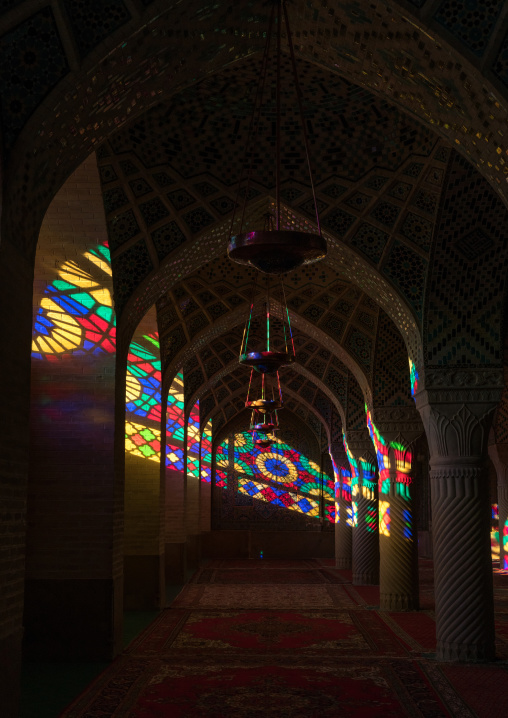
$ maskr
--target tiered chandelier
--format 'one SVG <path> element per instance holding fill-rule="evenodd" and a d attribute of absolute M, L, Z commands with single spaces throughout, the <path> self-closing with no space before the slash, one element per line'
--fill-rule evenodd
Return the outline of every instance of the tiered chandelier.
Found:
<path fill-rule="evenodd" d="M 294 362 L 296 358 L 292 332 L 282 276 L 306 264 L 318 261 L 326 256 L 327 246 L 322 234 L 311 167 L 308 137 L 303 112 L 302 98 L 289 21 L 286 0 L 274 0 L 269 20 L 266 41 L 245 150 L 244 169 L 246 175 L 239 180 L 237 199 L 243 194 L 239 232 L 233 235 L 236 213 L 232 216 L 228 252 L 230 259 L 238 263 L 251 266 L 266 275 L 266 338 L 262 347 L 252 351 L 249 342 L 254 306 L 255 289 L 244 331 L 239 360 L 242 365 L 252 367 L 245 406 L 252 410 L 250 427 L 255 445 L 262 449 L 271 447 L 275 440 L 274 433 L 279 427 L 277 411 L 283 406 L 279 369 Z M 280 197 L 281 173 L 281 91 L 282 27 L 283 22 L 286 30 L 287 45 L 292 67 L 293 79 L 316 217 L 317 233 L 294 230 L 283 227 Z M 264 227 L 253 231 L 243 232 L 252 174 L 253 147 L 258 135 L 268 69 L 275 53 L 276 80 L 275 215 L 267 214 Z M 277 320 L 283 336 L 284 350 L 273 349 L 271 333 L 273 326 L 273 310 L 282 307 Z M 280 293 L 279 304 L 273 299 L 277 289 Z M 246 161 L 250 154 L 251 160 L 248 166 Z"/>

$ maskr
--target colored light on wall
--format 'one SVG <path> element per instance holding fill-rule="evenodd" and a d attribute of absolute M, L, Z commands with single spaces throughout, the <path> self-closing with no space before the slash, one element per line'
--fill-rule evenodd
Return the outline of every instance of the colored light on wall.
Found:
<path fill-rule="evenodd" d="M 194 478 L 199 478 L 200 432 L 199 400 L 192 408 L 189 415 L 187 425 L 187 475 Z"/>
<path fill-rule="evenodd" d="M 174 378 L 168 393 L 166 419 L 166 467 L 171 470 L 184 471 L 184 451 L 185 429 L 184 390 L 184 384 L 183 375 L 180 371 Z"/>
<path fill-rule="evenodd" d="M 385 481 L 389 474 L 390 463 L 389 458 L 389 447 L 374 424 L 370 410 L 365 406 L 367 421 L 367 427 L 375 448 L 377 459 L 379 474 L 379 480 L 380 486 Z"/>
<path fill-rule="evenodd" d="M 338 502 L 336 500 L 335 505 L 335 523 L 340 523 L 340 506 Z"/>
<path fill-rule="evenodd" d="M 354 527 L 358 526 L 358 507 L 357 503 L 354 501 L 352 502 L 351 511 L 351 523 L 350 525 Z"/>
<path fill-rule="evenodd" d="M 278 488 L 255 482 L 249 479 L 240 477 L 238 484 L 239 492 L 270 503 L 274 505 L 303 513 L 309 516 L 319 516 L 319 503 L 306 497 L 302 497 L 292 492 L 288 492 Z"/>
<path fill-rule="evenodd" d="M 110 254 L 107 244 L 101 244 L 84 253 L 79 265 L 74 261 L 65 261 L 58 270 L 58 278 L 47 285 L 35 317 L 32 342 L 32 358 L 56 361 L 68 355 L 76 355 L 114 353 L 116 337 L 115 320 L 110 289 L 111 283 L 111 265 Z"/>
<path fill-rule="evenodd" d="M 508 569 L 508 519 L 504 522 L 503 531 L 503 549 L 504 553 L 503 560 L 503 569 Z"/>
<path fill-rule="evenodd" d="M 491 504 L 491 530 L 490 534 L 491 538 L 491 553 L 492 561 L 498 561 L 500 558 L 500 540 L 499 523 L 498 504 Z M 503 548 L 508 545 L 508 544 L 504 544 Z"/>
<path fill-rule="evenodd" d="M 418 383 L 419 375 L 417 370 L 411 359 L 409 359 L 410 376 L 411 394 L 413 398 L 418 390 Z"/>
<path fill-rule="evenodd" d="M 241 493 L 247 493 L 256 498 L 303 513 L 309 516 L 319 516 L 320 502 L 312 498 L 324 496 L 324 517 L 333 522 L 335 518 L 334 493 L 334 479 L 326 475 L 321 476 L 320 468 L 317 464 L 278 438 L 270 448 L 263 450 L 257 449 L 249 432 L 235 434 L 234 440 L 233 457 L 234 467 L 241 480 Z M 226 446 L 219 451 L 219 446 L 216 453 L 216 466 L 226 465 Z"/>
<path fill-rule="evenodd" d="M 379 529 L 380 535 L 388 537 L 390 534 L 390 524 L 391 520 L 390 515 L 390 503 L 387 501 L 379 501 Z"/>
<path fill-rule="evenodd" d="M 403 527 L 403 537 L 409 541 L 413 541 L 413 532 L 412 517 L 411 512 L 407 509 L 403 509 L 402 513 Z"/>
<path fill-rule="evenodd" d="M 229 463 L 228 440 L 226 439 L 216 447 L 215 458 L 215 477 L 214 481 L 216 486 L 222 488 L 227 488 L 227 471 L 229 467 Z"/>
<path fill-rule="evenodd" d="M 161 385 L 161 371 L 158 333 L 140 334 L 139 329 L 129 347 L 127 359 L 126 382 L 126 422 L 125 445 L 126 452 L 138 456 L 142 455 L 146 458 L 155 461 L 160 461 Z M 152 315 L 148 315 L 148 324 L 156 324 L 155 310 Z M 137 433 L 133 433 L 132 428 L 137 426 Z M 156 440 L 149 438 L 156 435 Z"/>
<path fill-rule="evenodd" d="M 137 342 L 132 342 L 129 348 L 126 379 L 126 410 L 131 414 L 160 423 L 161 417 L 161 366 L 159 358 L 154 352 Z M 159 350 L 158 334 L 143 335 L 144 344 Z"/>
<path fill-rule="evenodd" d="M 160 431 L 134 422 L 126 421 L 125 428 L 125 447 L 126 451 L 136 456 L 155 461 L 160 461 Z"/>
<path fill-rule="evenodd" d="M 212 420 L 209 419 L 204 428 L 201 437 L 201 481 L 207 483 L 211 483 L 212 436 Z"/>
<path fill-rule="evenodd" d="M 377 506 L 368 506 L 365 513 L 366 531 L 373 533 L 378 531 L 378 523 Z"/>

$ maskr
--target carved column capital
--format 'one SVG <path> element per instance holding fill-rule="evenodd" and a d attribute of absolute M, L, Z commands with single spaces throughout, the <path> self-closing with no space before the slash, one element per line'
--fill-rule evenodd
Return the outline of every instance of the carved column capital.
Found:
<path fill-rule="evenodd" d="M 432 466 L 460 463 L 475 463 L 483 460 L 487 446 L 488 437 L 497 401 L 493 398 L 487 400 L 482 392 L 474 393 L 467 402 L 456 401 L 452 402 L 425 401 L 423 395 L 428 392 L 422 392 L 419 396 L 418 406 L 426 431 L 430 452 Z M 489 393 L 489 397 L 499 397 L 499 391 L 496 395 Z"/>
<path fill-rule="evenodd" d="M 420 414 L 414 405 L 413 406 L 379 407 L 373 410 L 373 421 L 384 440 L 391 442 L 395 441 L 407 448 L 417 440 L 424 432 L 424 428 Z"/>

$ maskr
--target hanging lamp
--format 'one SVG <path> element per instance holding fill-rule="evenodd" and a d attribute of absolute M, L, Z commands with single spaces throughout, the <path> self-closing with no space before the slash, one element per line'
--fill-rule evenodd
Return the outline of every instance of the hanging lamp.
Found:
<path fill-rule="evenodd" d="M 254 303 L 257 281 L 257 276 L 253 289 L 249 314 L 245 324 L 239 358 L 239 363 L 252 368 L 260 374 L 276 374 L 281 367 L 293 363 L 296 359 L 296 354 L 290 318 L 283 283 L 281 277 L 277 278 L 280 285 L 280 296 L 279 305 L 281 309 L 278 325 L 274 326 L 273 305 L 273 294 L 268 278 L 265 303 L 266 313 L 266 334 L 261 347 L 259 342 L 253 342 L 259 344 L 254 352 L 252 348 L 253 339 L 251 330 L 253 318 Z M 272 350 L 274 335 L 274 330 L 280 329 L 280 343 L 283 343 L 283 350 Z"/>
<path fill-rule="evenodd" d="M 254 368 L 252 368 L 249 383 L 245 407 L 250 409 L 255 413 L 272 415 L 283 406 L 281 386 L 278 372 L 275 373 L 276 378 L 276 382 L 265 373 L 261 373 L 261 379 L 259 387 L 251 385 L 254 373 Z M 258 394 L 258 398 L 251 400 L 251 394 Z M 265 423 L 273 423 L 271 420 Z"/>
<path fill-rule="evenodd" d="M 322 235 L 310 160 L 309 144 L 303 112 L 302 95 L 299 82 L 292 38 L 286 4 L 286 0 L 275 0 L 270 17 L 260 76 L 256 92 L 253 111 L 245 153 L 245 159 L 250 151 L 257 137 L 268 65 L 273 36 L 273 26 L 276 19 L 276 145 L 275 162 L 276 206 L 274 227 L 247 232 L 242 232 L 243 228 L 252 170 L 252 158 L 247 172 L 247 183 L 243 197 L 243 206 L 239 233 L 232 236 L 235 217 L 234 211 L 231 223 L 228 251 L 229 258 L 238 263 L 252 266 L 265 273 L 280 275 L 294 270 L 303 265 L 318 261 L 326 256 L 327 248 L 326 241 Z M 285 25 L 304 144 L 316 216 L 317 233 L 313 233 L 283 229 L 281 225 L 281 211 L 280 194 L 281 172 L 281 33 L 283 16 Z M 238 189 L 237 200 L 240 196 L 240 181 Z"/>

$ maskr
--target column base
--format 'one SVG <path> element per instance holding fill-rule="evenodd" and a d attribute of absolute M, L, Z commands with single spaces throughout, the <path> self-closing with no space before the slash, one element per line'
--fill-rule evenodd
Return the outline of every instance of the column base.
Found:
<path fill-rule="evenodd" d="M 186 543 L 165 543 L 165 550 L 164 562 L 165 566 L 165 580 L 166 584 L 185 584 L 187 563 L 186 558 Z"/>
<path fill-rule="evenodd" d="M 124 610 L 151 610 L 163 607 L 165 603 L 164 566 L 164 556 L 158 555 L 125 555 L 124 560 Z"/>
<path fill-rule="evenodd" d="M 336 558 L 335 565 L 335 567 L 340 569 L 351 570 L 352 566 L 352 562 L 351 558 Z"/>
<path fill-rule="evenodd" d="M 489 662 L 495 660 L 495 646 L 490 644 L 470 644 L 452 643 L 437 641 L 436 658 L 438 661 L 449 662 Z"/>
<path fill-rule="evenodd" d="M 399 611 L 415 611 L 419 610 L 419 597 L 409 594 L 386 594 L 380 593 L 380 610 Z"/>
<path fill-rule="evenodd" d="M 0 639 L 0 703 L 2 706 L 2 716 L 5 718 L 19 718 L 19 712 L 20 693 L 21 675 L 21 660 L 22 632 L 21 630 Z"/>
<path fill-rule="evenodd" d="M 25 582 L 24 640 L 25 658 L 49 660 L 110 660 L 122 650 L 123 582 L 121 578 L 111 579 L 30 579 Z"/>
<path fill-rule="evenodd" d="M 197 569 L 200 563 L 201 559 L 201 534 L 196 534 L 187 536 L 186 545 L 186 551 L 187 569 Z"/>
<path fill-rule="evenodd" d="M 379 585 L 379 576 L 377 572 L 362 572 L 364 573 L 353 572 L 353 585 Z"/>

